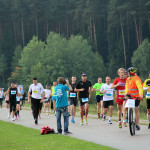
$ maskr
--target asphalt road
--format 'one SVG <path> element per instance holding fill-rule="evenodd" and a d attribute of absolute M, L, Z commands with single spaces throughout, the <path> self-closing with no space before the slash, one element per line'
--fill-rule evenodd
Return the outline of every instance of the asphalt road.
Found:
<path fill-rule="evenodd" d="M 76 122 L 75 124 L 70 123 L 69 126 L 69 131 L 73 133 L 69 136 L 84 140 L 93 142 L 99 144 L 109 146 L 117 149 L 124 150 L 145 150 L 150 148 L 150 129 L 149 131 L 146 125 L 140 125 L 141 129 L 140 131 L 136 131 L 136 135 L 135 136 L 131 136 L 129 132 L 129 128 L 128 127 L 124 127 L 121 129 L 118 128 L 118 122 L 113 121 L 113 123 L 111 126 L 107 121 L 103 121 L 100 119 L 93 119 L 89 118 L 88 121 L 88 125 L 85 125 L 81 126 L 80 123 L 80 118 L 78 117 L 75 118 Z M 46 115 L 46 113 L 42 113 L 41 115 L 41 119 L 39 119 L 39 124 L 35 126 L 34 121 L 32 115 L 31 110 L 21 110 L 20 114 L 21 118 L 17 120 L 16 119 L 15 124 L 19 124 L 28 127 L 38 129 L 40 130 L 40 128 L 46 125 L 50 126 L 52 129 L 53 127 L 56 132 L 56 118 L 54 114 Z M 0 107 L 0 120 L 6 121 L 9 122 L 14 122 L 10 119 L 7 119 L 8 110 L 4 107 L 1 109 Z M 62 123 L 63 121 L 63 116 L 62 118 Z M 63 122 L 62 125 L 63 127 Z"/>

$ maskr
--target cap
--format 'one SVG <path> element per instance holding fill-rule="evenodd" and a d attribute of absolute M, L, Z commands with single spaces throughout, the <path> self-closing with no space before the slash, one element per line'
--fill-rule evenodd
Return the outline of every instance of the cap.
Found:
<path fill-rule="evenodd" d="M 13 84 L 15 84 L 15 81 L 10 82 Z"/>
<path fill-rule="evenodd" d="M 82 76 L 87 76 L 87 74 L 86 73 L 82 73 Z"/>
<path fill-rule="evenodd" d="M 49 84 L 46 84 L 46 86 L 49 86 Z"/>
<path fill-rule="evenodd" d="M 37 80 L 37 77 L 34 77 L 33 80 Z"/>

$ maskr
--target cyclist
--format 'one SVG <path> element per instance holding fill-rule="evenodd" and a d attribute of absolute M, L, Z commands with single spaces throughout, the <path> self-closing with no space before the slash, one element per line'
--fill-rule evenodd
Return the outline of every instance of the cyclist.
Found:
<path fill-rule="evenodd" d="M 150 129 L 150 70 L 149 72 L 149 78 L 144 81 L 143 88 L 145 90 L 147 90 L 146 96 L 147 104 L 147 113 L 148 123 L 149 121 L 148 129 Z"/>
<path fill-rule="evenodd" d="M 83 73 L 81 77 L 82 80 L 78 82 L 74 91 L 77 92 L 79 92 L 80 110 L 81 121 L 81 125 L 83 125 L 83 121 L 84 109 L 84 105 L 85 107 L 85 124 L 88 124 L 87 118 L 89 106 L 88 101 L 89 103 L 89 94 L 91 91 L 92 86 L 91 82 L 87 80 L 87 77 L 86 73 Z"/>
<path fill-rule="evenodd" d="M 129 67 L 131 68 L 128 68 L 128 74 L 129 76 L 126 81 L 125 91 L 125 95 L 128 95 L 126 94 L 130 95 L 131 98 L 136 100 L 136 101 L 135 102 L 135 113 L 136 125 L 136 129 L 139 130 L 140 130 L 139 121 L 139 111 L 140 99 L 144 98 L 143 97 L 143 88 L 141 79 L 137 76 L 137 69 L 133 67 Z M 137 101 L 136 99 L 138 99 Z"/>
<path fill-rule="evenodd" d="M 100 90 L 100 94 L 103 94 L 103 106 L 104 108 L 103 121 L 107 120 L 106 119 L 107 109 L 109 106 L 109 118 L 108 123 L 111 124 L 112 124 L 111 120 L 113 112 L 113 104 L 114 106 L 113 97 L 113 89 L 111 89 L 112 83 L 111 84 L 111 79 L 108 75 L 106 78 L 106 83 L 102 85 L 101 89 Z"/>
<path fill-rule="evenodd" d="M 98 83 L 95 83 L 93 87 L 92 91 L 96 91 L 96 95 L 97 107 L 97 112 L 98 118 L 103 118 L 103 94 L 100 94 L 99 91 L 101 88 L 101 86 L 105 83 L 102 83 L 102 78 L 99 77 L 98 79 Z M 99 111 L 100 107 L 101 105 L 101 117 Z"/>
<path fill-rule="evenodd" d="M 123 100 L 125 93 L 126 78 L 125 77 L 125 69 L 121 68 L 117 70 L 119 71 L 118 72 L 119 78 L 116 78 L 113 83 L 111 87 L 112 88 L 116 88 L 117 92 L 116 101 L 118 110 L 118 114 L 119 128 L 122 128 L 122 124 L 121 119 L 122 110 L 124 110 L 123 113 L 123 123 L 124 127 L 127 127 L 126 123 L 125 112 L 125 107 L 122 106 L 125 106 L 125 101 Z"/>

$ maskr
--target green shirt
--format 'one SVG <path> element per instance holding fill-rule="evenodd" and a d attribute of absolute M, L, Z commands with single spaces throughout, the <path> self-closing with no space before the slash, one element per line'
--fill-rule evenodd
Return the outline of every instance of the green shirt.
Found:
<path fill-rule="evenodd" d="M 94 89 L 99 90 L 101 89 L 101 86 L 105 83 L 98 84 L 100 83 L 95 83 L 93 87 Z M 99 91 L 96 91 L 96 95 L 98 95 L 102 96 L 104 94 L 100 94 Z"/>

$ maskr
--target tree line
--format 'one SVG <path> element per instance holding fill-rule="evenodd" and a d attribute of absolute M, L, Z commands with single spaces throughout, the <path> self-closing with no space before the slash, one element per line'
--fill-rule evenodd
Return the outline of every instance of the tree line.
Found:
<path fill-rule="evenodd" d="M 127 68 L 135 63 L 135 64 L 142 76 L 145 75 L 147 69 L 144 64 L 147 63 L 144 58 L 148 56 L 148 54 L 144 54 L 140 67 L 138 67 L 139 61 L 138 59 L 132 61 L 132 56 L 137 55 L 134 51 L 141 48 L 144 39 L 148 39 L 145 44 L 148 44 L 150 35 L 150 0 L 46 0 L 42 1 L 36 0 L 0 0 L 0 54 L 1 52 L 0 61 L 0 69 L 1 83 L 5 84 L 10 76 L 11 72 L 16 72 L 16 66 L 19 73 L 20 63 L 14 60 L 22 55 L 15 50 L 17 49 L 22 52 L 34 35 L 38 41 L 46 41 L 50 31 L 52 31 L 61 35 L 68 41 L 72 36 L 81 35 L 83 39 L 87 39 L 88 45 L 91 45 L 90 51 L 96 55 L 102 57 L 106 70 L 105 74 L 110 74 L 113 79 L 116 75 L 116 71 L 119 67 L 123 67 Z M 20 56 L 17 56 L 18 53 Z"/>

